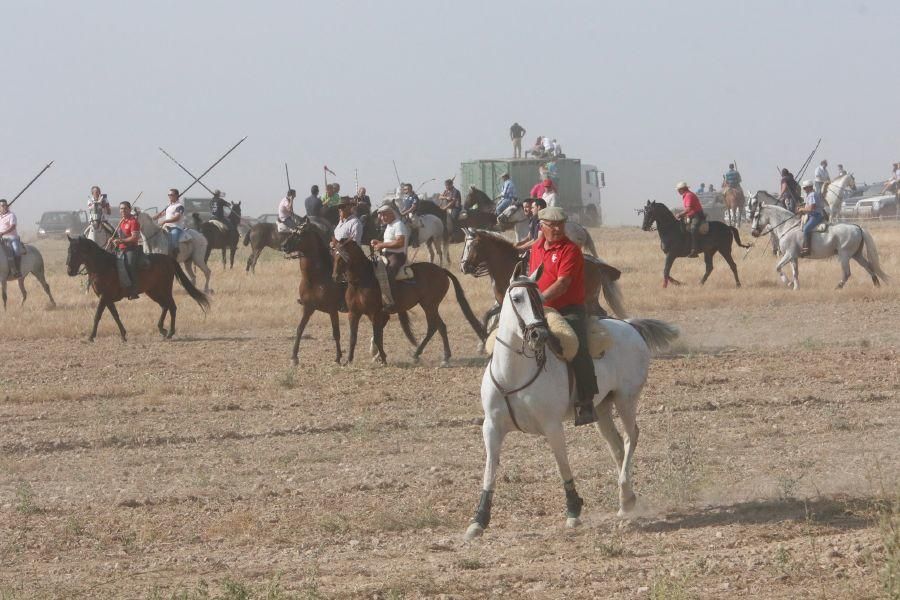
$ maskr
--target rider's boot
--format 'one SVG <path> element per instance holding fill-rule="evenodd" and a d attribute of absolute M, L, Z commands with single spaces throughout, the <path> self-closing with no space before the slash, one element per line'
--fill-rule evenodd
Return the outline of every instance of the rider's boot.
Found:
<path fill-rule="evenodd" d="M 812 231 L 804 233 L 804 238 L 802 247 L 800 253 L 800 257 L 805 257 L 809 256 L 810 252 L 811 239 L 812 235 Z"/>
<path fill-rule="evenodd" d="M 13 258 L 14 269 L 14 273 L 10 274 L 13 279 L 18 279 L 22 277 L 21 264 L 21 256 L 15 254 Z"/>
<path fill-rule="evenodd" d="M 596 415 L 592 397 L 585 399 L 579 399 L 575 405 L 575 425 L 578 426 L 592 423 L 596 421 Z"/>
<path fill-rule="evenodd" d="M 690 258 L 698 257 L 700 254 L 699 244 L 697 238 L 698 237 L 696 233 L 692 233 L 691 238 L 691 250 L 688 256 Z"/>

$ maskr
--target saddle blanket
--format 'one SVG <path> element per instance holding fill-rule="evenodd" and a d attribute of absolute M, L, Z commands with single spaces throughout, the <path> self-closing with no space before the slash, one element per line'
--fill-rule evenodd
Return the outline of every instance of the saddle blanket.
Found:
<path fill-rule="evenodd" d="M 229 232 L 229 229 L 226 224 L 216 219 L 210 219 L 208 222 L 214 225 L 219 229 L 221 233 L 225 234 Z"/>
<path fill-rule="evenodd" d="M 575 356 L 579 347 L 579 341 L 573 329 L 561 314 L 553 308 L 544 307 L 550 332 L 560 341 L 561 353 L 557 356 L 569 363 Z M 589 318 L 588 332 L 589 352 L 592 357 L 596 359 L 602 358 L 611 347 L 613 342 L 601 319 Z M 488 354 L 492 354 L 498 329 L 494 329 L 489 335 L 485 345 Z"/>

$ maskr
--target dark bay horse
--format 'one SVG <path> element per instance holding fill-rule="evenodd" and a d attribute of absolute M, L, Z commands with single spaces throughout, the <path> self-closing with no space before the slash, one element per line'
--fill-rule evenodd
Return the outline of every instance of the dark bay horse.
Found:
<path fill-rule="evenodd" d="M 325 234 L 307 218 L 302 218 L 299 226 L 286 237 L 281 249 L 288 254 L 297 253 L 299 259 L 301 278 L 300 278 L 298 303 L 303 307 L 301 319 L 296 330 L 291 359 L 294 366 L 299 364 L 298 358 L 300 339 L 309 320 L 315 311 L 320 311 L 328 314 L 331 320 L 332 334 L 336 348 L 335 361 L 339 364 L 342 355 L 340 341 L 340 332 L 338 314 L 343 288 L 332 277 L 333 263 Z"/>
<path fill-rule="evenodd" d="M 445 269 L 430 263 L 415 263 L 408 265 L 414 273 L 413 280 L 396 282 L 394 288 L 394 298 L 401 324 L 404 324 L 403 314 L 418 304 L 424 310 L 428 331 L 412 355 L 416 361 L 435 332 L 439 332 L 443 342 L 442 366 L 448 366 L 451 353 L 446 325 L 439 313 L 439 306 L 445 297 L 452 282 L 458 303 L 466 319 L 481 341 L 487 339 L 484 330 L 473 313 L 457 278 Z M 346 295 L 347 304 L 350 314 L 350 347 L 348 361 L 352 360 L 359 321 L 362 315 L 367 315 L 372 321 L 375 345 L 382 361 L 386 357 L 383 348 L 379 345 L 387 315 L 383 309 L 381 292 L 375 277 L 374 265 L 361 248 L 351 240 L 343 240 L 336 246 L 335 273 L 345 276 L 348 284 Z"/>
<path fill-rule="evenodd" d="M 642 230 L 651 232 L 654 222 L 657 226 L 662 250 L 666 257 L 664 269 L 664 278 L 663 287 L 667 287 L 670 282 L 676 285 L 682 284 L 670 276 L 672 266 L 677 257 L 686 257 L 690 254 L 691 246 L 690 234 L 685 231 L 682 224 L 664 204 L 649 201 L 641 211 L 643 215 Z M 718 251 L 729 265 L 734 276 L 737 287 L 741 287 L 736 264 L 732 256 L 732 245 L 735 241 L 741 248 L 750 248 L 751 244 L 745 245 L 741 242 L 738 230 L 734 227 L 718 221 L 708 221 L 709 229 L 708 233 L 700 236 L 699 245 L 704 257 L 706 269 L 700 281 L 701 285 L 705 283 L 713 269 L 713 257 Z"/>
<path fill-rule="evenodd" d="M 205 260 L 208 264 L 210 254 L 214 248 L 222 250 L 223 269 L 229 266 L 226 262 L 226 250 L 230 250 L 230 267 L 233 268 L 234 258 L 240 239 L 238 227 L 240 225 L 241 209 L 240 202 L 233 202 L 231 206 L 230 212 L 227 218 L 231 228 L 226 234 L 217 226 L 210 221 L 202 222 L 197 212 L 192 215 L 195 229 L 202 233 L 208 242 Z"/>
<path fill-rule="evenodd" d="M 463 204 L 463 208 L 467 210 L 473 210 L 477 206 L 478 211 L 491 214 L 494 213 L 495 203 L 488 194 L 474 186 L 470 186 L 469 190 L 466 195 Z"/>
<path fill-rule="evenodd" d="M 262 252 L 265 248 L 269 248 L 280 251 L 282 242 L 286 239 L 287 232 L 278 233 L 277 229 L 277 225 L 273 223 L 257 223 L 250 228 L 244 236 L 243 241 L 243 246 L 250 246 L 251 250 L 251 254 L 248 258 L 245 271 L 255 273 L 255 267 Z"/>
<path fill-rule="evenodd" d="M 492 283 L 492 289 L 497 304 L 485 313 L 481 324 L 486 328 L 491 317 L 498 313 L 516 266 L 522 259 L 521 253 L 510 241 L 498 234 L 480 230 L 466 229 L 467 238 L 460 264 L 461 272 L 477 277 L 489 275 Z M 616 316 L 623 319 L 627 317 L 620 288 L 617 282 L 621 274 L 619 270 L 597 259 L 585 257 L 585 277 L 586 307 L 589 313 L 600 316 L 606 316 L 606 312 L 600 305 L 598 299 L 601 292 Z"/>
<path fill-rule="evenodd" d="M 95 339 L 99 322 L 105 309 L 111 313 L 119 329 L 122 340 L 126 341 L 126 331 L 120 319 L 115 303 L 126 296 L 126 290 L 120 285 L 115 255 L 105 251 L 92 241 L 84 237 L 70 238 L 67 258 L 67 272 L 69 276 L 77 276 L 83 264 L 89 276 L 92 288 L 99 298 L 89 339 L 91 342 Z M 175 332 L 176 306 L 172 292 L 175 277 L 188 293 L 198 304 L 205 313 L 209 308 L 209 301 L 206 295 L 195 287 L 176 261 L 167 255 L 153 253 L 144 255 L 150 266 L 138 270 L 136 274 L 138 291 L 147 295 L 163 308 L 158 324 L 159 334 L 171 339 Z M 167 333 L 164 327 L 166 313 L 170 313 L 170 327 Z"/>

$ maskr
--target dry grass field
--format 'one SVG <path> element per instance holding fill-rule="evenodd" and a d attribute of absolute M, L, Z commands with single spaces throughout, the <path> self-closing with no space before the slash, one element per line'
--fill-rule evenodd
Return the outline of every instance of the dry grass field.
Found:
<path fill-rule="evenodd" d="M 840 266 L 834 261 L 801 263 L 801 291 L 781 288 L 764 243 L 736 257 L 745 288 L 737 289 L 722 259 L 705 287 L 697 286 L 703 262 L 681 258 L 672 273 L 687 285 L 662 290 L 662 256 L 656 234 L 628 227 L 593 231 L 601 255 L 623 269 L 622 286 L 630 314 L 666 319 L 683 329 L 674 350 L 655 359 L 641 403 L 635 477 L 641 512 L 630 520 L 616 519 L 615 469 L 605 445 L 593 428 L 567 428 L 571 463 L 586 503 L 582 528 L 564 529 L 564 496 L 552 455 L 543 440 L 513 433 L 506 439 L 490 528 L 482 539 L 465 544 L 461 537 L 478 501 L 483 464 L 479 388 L 485 360 L 451 296 L 443 307 L 454 353 L 450 368 L 438 369 L 440 343 L 434 339 L 416 365 L 394 319 L 386 334 L 387 367 L 374 366 L 361 351 L 353 367 L 335 366 L 327 316 L 315 316 L 300 347 L 300 368 L 289 367 L 291 336 L 297 321 L 297 264 L 266 250 L 254 276 L 243 273 L 246 248 L 239 251 L 240 267 L 226 273 L 214 262 L 212 309 L 207 316 L 180 290 L 177 338 L 164 342 L 154 330 L 159 308 L 147 299 L 118 305 L 130 339 L 123 345 L 108 314 L 95 344 L 86 342 L 96 300 L 65 274 L 65 244 L 41 241 L 58 307 L 52 311 L 34 280 L 24 308 L 14 287 L 1 325 L 5 342 L 0 401 L 0 598 L 563 598 L 875 598 L 890 594 L 884 579 L 900 569 L 898 506 L 900 474 L 900 228 L 895 224 L 873 224 L 884 269 L 899 281 L 876 290 L 856 263 L 847 289 L 835 291 Z M 489 307 L 488 281 L 459 275 L 477 312 Z M 424 320 L 417 313 L 413 324 L 421 335 Z"/>

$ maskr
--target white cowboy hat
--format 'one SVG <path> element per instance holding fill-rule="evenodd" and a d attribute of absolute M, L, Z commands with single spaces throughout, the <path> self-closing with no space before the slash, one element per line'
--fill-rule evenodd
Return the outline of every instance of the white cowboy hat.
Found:
<path fill-rule="evenodd" d="M 814 184 L 812 180 L 803 180 L 801 187 L 805 189 L 809 187 L 809 188 L 814 187 Z"/>
<path fill-rule="evenodd" d="M 687 188 L 689 188 L 689 187 L 688 183 L 684 181 L 681 181 L 676 184 L 676 191 Z"/>

